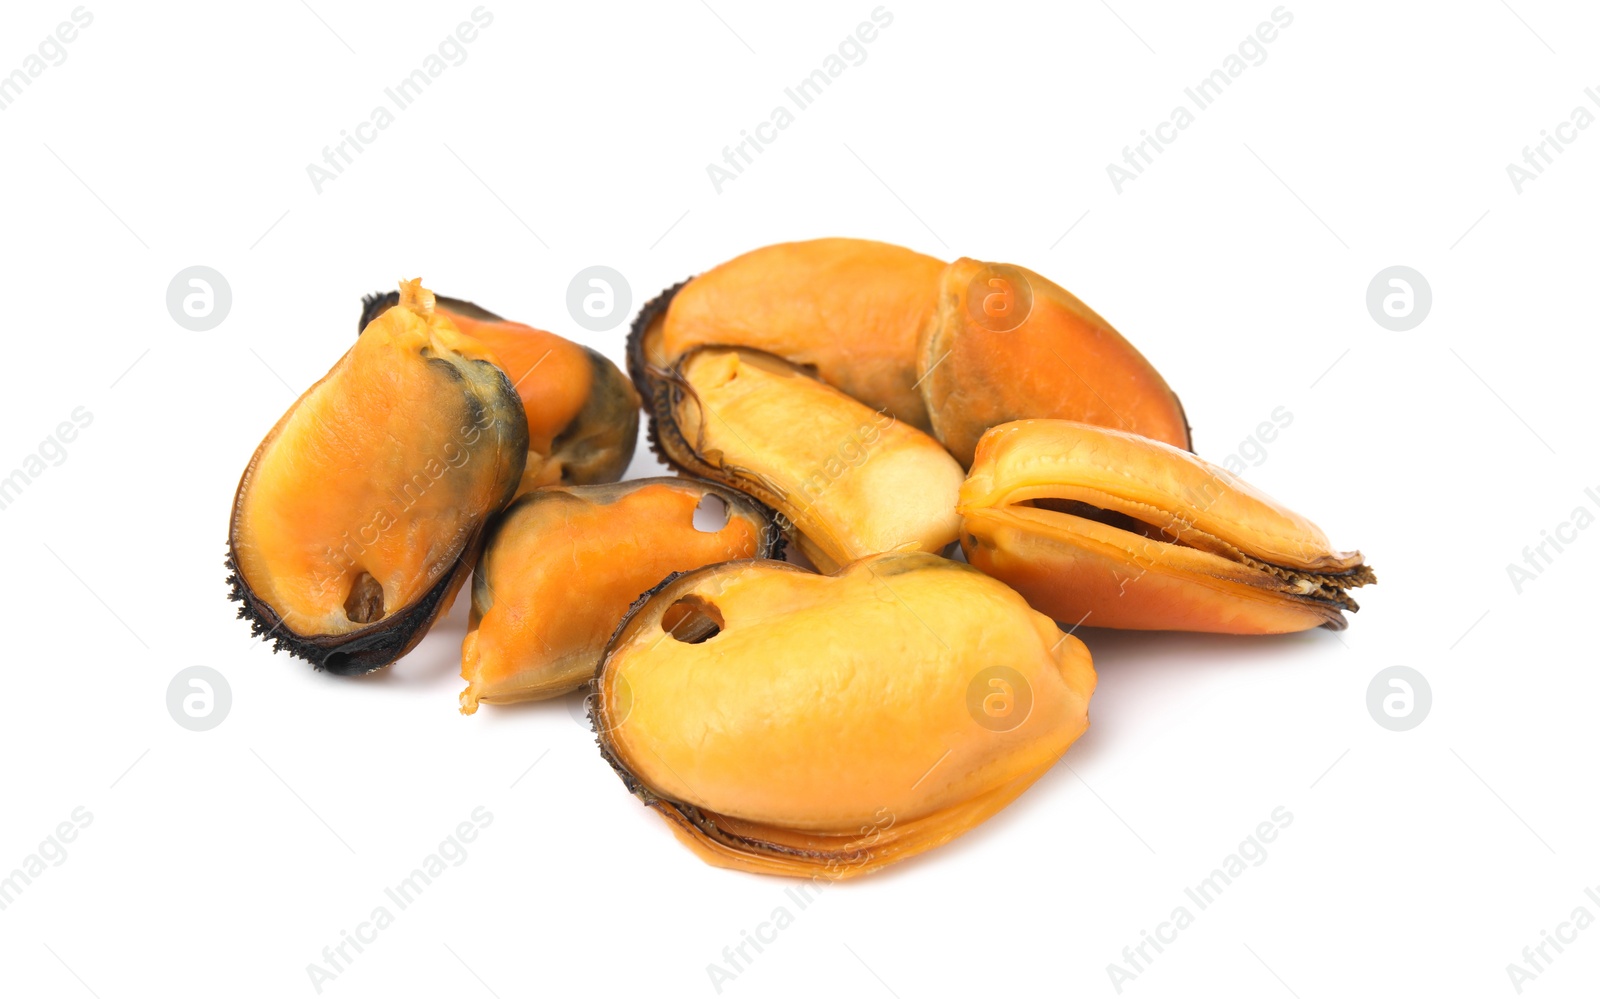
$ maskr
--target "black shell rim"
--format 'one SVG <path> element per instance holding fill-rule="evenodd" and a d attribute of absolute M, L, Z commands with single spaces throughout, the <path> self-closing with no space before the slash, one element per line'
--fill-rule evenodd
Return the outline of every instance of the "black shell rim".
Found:
<path fill-rule="evenodd" d="M 630 376 L 639 392 L 646 415 L 646 440 L 651 451 L 662 463 L 686 476 L 714 481 L 747 495 L 774 511 L 778 526 L 785 539 L 798 548 L 802 532 L 777 508 L 781 498 L 759 484 L 702 461 L 678 428 L 672 412 L 681 385 L 649 362 L 644 353 L 644 338 L 653 322 L 667 310 L 675 296 L 691 281 L 691 277 L 666 289 L 644 305 L 633 321 L 627 340 L 626 359 Z M 673 361 L 672 374 L 676 374 L 687 359 L 702 350 L 724 349 L 744 351 L 773 358 L 818 381 L 823 381 L 816 374 L 777 354 L 746 345 L 699 344 Z"/>
<path fill-rule="evenodd" d="M 787 571 L 810 573 L 807 569 L 768 556 L 728 561 L 670 574 L 634 601 L 607 642 L 594 676 L 586 684 L 585 704 L 591 728 L 601 755 L 629 792 L 643 804 L 683 828 L 696 830 L 707 839 L 730 849 L 743 850 L 754 855 L 775 854 L 792 859 L 821 862 L 860 861 L 861 851 L 841 852 L 804 850 L 750 837 L 732 834 L 717 826 L 711 814 L 699 807 L 656 794 L 621 761 L 597 719 L 599 681 L 620 637 L 639 612 L 656 596 L 683 578 L 722 571 L 735 566 L 769 565 Z"/>
<path fill-rule="evenodd" d="M 659 380 L 650 374 L 651 367 L 644 355 L 644 336 L 653 322 L 667 310 L 676 294 L 695 277 L 691 276 L 667 288 L 643 305 L 631 324 L 626 343 L 626 358 L 628 373 L 647 409 L 653 427 L 655 415 L 654 404 Z M 1168 390 L 1184 424 L 1185 434 L 1185 450 L 1195 454 L 1193 427 L 1180 395 L 1168 385 Z M 671 463 L 669 458 L 664 455 L 652 428 L 649 440 L 653 452 L 665 462 Z M 932 407 L 924 389 L 918 392 L 925 406 Z M 398 292 L 389 292 L 394 297 L 390 305 L 398 301 Z M 926 432 L 938 439 L 938 435 L 931 428 Z M 370 319 L 364 313 L 363 325 Z M 919 356 L 919 366 L 924 359 Z"/>
<path fill-rule="evenodd" d="M 642 406 L 646 413 L 646 443 L 659 461 L 683 473 L 701 478 L 714 478 L 681 463 L 665 446 L 660 428 L 664 420 L 670 419 L 670 381 L 659 376 L 644 354 L 644 338 L 651 324 L 666 311 L 675 295 L 693 279 L 691 278 L 673 285 L 645 304 L 631 326 L 626 345 L 625 356 L 629 375 L 640 395 Z"/>
<path fill-rule="evenodd" d="M 656 596 L 682 578 L 722 570 L 734 566 L 768 563 L 803 572 L 808 571 L 789 563 L 767 556 L 716 563 L 686 571 L 673 571 L 633 601 L 607 640 L 594 673 L 581 689 L 586 689 L 585 706 L 591 729 L 594 734 L 602 756 L 616 773 L 628 790 L 647 805 L 666 800 L 655 794 L 621 762 L 608 742 L 596 716 L 600 679 L 619 639 L 641 610 Z"/>
<path fill-rule="evenodd" d="M 625 346 L 625 357 L 628 374 L 642 400 L 653 399 L 657 379 L 650 375 L 651 366 L 644 354 L 644 335 L 657 318 L 664 314 L 674 297 L 694 278 L 690 277 L 669 287 L 643 305 L 631 324 Z"/>
<path fill-rule="evenodd" d="M 501 498 L 486 514 L 439 581 L 405 608 L 366 627 L 343 635 L 304 636 L 284 626 L 280 615 L 248 585 L 239 569 L 235 544 L 236 514 L 244 488 L 265 446 L 278 428 L 277 424 L 259 444 L 241 476 L 231 507 L 225 562 L 229 601 L 240 604 L 235 618 L 250 620 L 252 636 L 272 641 L 274 652 L 285 651 L 317 668 L 339 676 L 361 676 L 393 664 L 422 640 L 440 615 L 448 599 L 462 587 L 478 560 L 490 521 L 511 502 L 519 485 L 527 453 L 527 429 L 524 409 L 509 376 L 496 366 L 490 365 L 499 375 L 507 408 L 521 428 L 522 446 L 512 450 L 516 473 L 509 475 Z M 381 305 L 382 294 L 363 297 L 363 316 L 372 311 L 374 317 L 393 305 Z M 459 303 L 482 313 L 476 305 Z M 300 404 L 298 397 L 289 412 Z"/>
<path fill-rule="evenodd" d="M 475 540 L 458 557 L 450 572 L 407 608 L 357 631 L 342 635 L 304 636 L 284 626 L 279 615 L 248 586 L 238 568 L 231 540 L 224 563 L 228 571 L 229 600 L 240 605 L 235 618 L 250 620 L 251 635 L 273 643 L 273 652 L 284 651 L 313 665 L 316 669 L 340 676 L 363 676 L 388 666 L 409 652 L 425 636 L 441 612 L 445 599 L 464 583 L 475 563 L 484 532 L 481 527 Z"/>
<path fill-rule="evenodd" d="M 674 407 L 680 400 L 685 385 L 678 375 L 684 363 L 702 351 L 729 350 L 770 358 L 792 369 L 799 375 L 826 384 L 813 373 L 776 354 L 753 347 L 733 345 L 701 344 L 690 349 L 678 358 L 669 377 L 652 377 L 652 394 L 647 397 L 647 439 L 652 451 L 660 461 L 685 476 L 713 481 L 740 492 L 773 510 L 780 530 L 788 541 L 796 545 L 803 533 L 778 507 L 784 498 L 757 480 L 740 476 L 735 470 L 711 464 L 701 459 L 677 425 L 673 412 Z"/>

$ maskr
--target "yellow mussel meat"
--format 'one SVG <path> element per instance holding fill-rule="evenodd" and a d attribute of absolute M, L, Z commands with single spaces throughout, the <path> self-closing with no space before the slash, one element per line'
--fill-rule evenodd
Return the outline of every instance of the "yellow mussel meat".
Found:
<path fill-rule="evenodd" d="M 231 593 L 258 635 L 330 672 L 355 675 L 388 665 L 414 646 L 449 605 L 470 572 L 489 519 L 510 500 L 523 474 L 528 448 L 527 416 L 511 381 L 482 343 L 461 334 L 419 281 L 406 281 L 394 306 L 377 315 L 329 373 L 297 399 L 256 450 L 238 485 L 230 520 L 228 565 Z"/>
<path fill-rule="evenodd" d="M 688 473 L 718 481 L 754 496 L 783 515 L 800 550 L 818 567 L 827 571 L 864 556 L 892 550 L 941 551 L 954 544 L 960 524 L 954 507 L 964 472 L 933 438 L 870 408 L 779 357 L 750 349 L 703 347 L 691 351 L 678 362 L 651 426 L 653 443 L 665 460 Z"/>
<path fill-rule="evenodd" d="M 874 555 L 825 577 L 782 562 L 755 560 L 708 567 L 669 580 L 640 602 L 614 635 L 595 683 L 591 715 L 603 753 L 632 791 L 666 820 L 679 838 L 709 864 L 760 873 L 838 879 L 864 874 L 947 842 L 999 811 L 1048 770 L 1085 729 L 1095 676 L 1087 650 L 1008 587 L 958 562 L 916 552 Z"/>
<path fill-rule="evenodd" d="M 970 563 L 1017 589 L 1033 606 L 1063 622 L 1115 628 L 1257 634 L 1292 632 L 1320 626 L 1340 631 L 1347 625 L 1342 611 L 1359 609 L 1347 591 L 1377 581 L 1359 552 L 1336 551 L 1320 528 L 1226 471 L 1175 447 L 1131 434 L 1068 421 L 1024 420 L 995 427 L 982 437 L 960 500 L 963 548 Z"/>
<path fill-rule="evenodd" d="M 470 628 L 462 644 L 462 676 L 469 684 L 460 697 L 461 713 L 474 714 L 480 702 L 503 704 L 549 698 L 571 691 L 592 678 L 608 640 L 635 600 L 670 574 L 724 561 L 774 556 L 781 540 L 769 511 L 741 493 L 708 482 L 684 478 L 650 478 L 616 484 L 542 488 L 517 498 L 492 525 L 473 577 Z"/>

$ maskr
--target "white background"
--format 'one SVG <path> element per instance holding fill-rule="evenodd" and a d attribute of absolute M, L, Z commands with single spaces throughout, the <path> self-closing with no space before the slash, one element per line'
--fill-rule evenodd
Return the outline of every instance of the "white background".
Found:
<path fill-rule="evenodd" d="M 716 995 L 706 968 L 784 904 L 795 919 L 721 994 L 749 996 L 1117 995 L 1106 971 L 1279 805 L 1294 819 L 1254 866 L 1122 992 L 1132 996 L 1514 996 L 1506 967 L 1600 886 L 1594 575 L 1600 530 L 1588 529 L 1518 594 L 1505 569 L 1600 490 L 1593 443 L 1598 126 L 1518 195 L 1504 169 L 1600 87 L 1600 15 L 1552 0 L 1419 4 L 1290 2 L 1293 25 L 1121 195 L 1105 172 L 1269 15 L 1273 3 L 887 4 L 894 23 L 738 180 L 715 193 L 705 169 L 870 16 L 873 0 L 774 5 L 732 0 L 577 5 L 489 3 L 494 23 L 320 195 L 305 172 L 453 31 L 474 3 L 263 3 L 89 4 L 94 21 L 0 116 L 0 253 L 5 293 L 0 475 L 19 465 L 79 405 L 94 421 L 0 517 L 7 661 L 0 712 L 0 873 L 19 863 L 80 805 L 94 821 L 0 916 L 0 991 L 15 996 L 314 996 L 307 970 L 480 804 L 493 824 L 323 995 Z M 801 912 L 778 881 L 705 867 L 615 780 L 568 701 L 456 714 L 464 603 L 403 663 L 365 680 L 330 678 L 253 640 L 224 598 L 225 517 L 240 470 L 276 419 L 352 342 L 361 295 L 420 274 L 436 290 L 588 342 L 619 361 L 625 327 L 588 335 L 566 314 L 566 285 L 581 267 L 605 263 L 627 276 L 636 307 L 664 286 L 760 244 L 844 234 L 1030 266 L 1075 291 L 1137 343 L 1183 396 L 1201 455 L 1222 461 L 1281 405 L 1294 419 L 1245 476 L 1365 554 L 1381 576 L 1347 630 L 1266 639 L 1083 632 L 1101 676 L 1089 733 L 1017 804 L 951 846 L 830 892 Z M 230 679 L 233 712 L 212 732 L 187 732 L 167 715 L 165 689 L 177 670 L 203 663 Z M 193 263 L 217 268 L 232 285 L 232 313 L 211 332 L 183 330 L 166 313 L 167 282 Z M 1419 669 L 1432 684 L 1432 715 L 1404 734 L 1377 726 L 1364 705 L 1371 677 L 1395 663 Z M 1386 331 L 1366 311 L 1368 281 L 1393 263 L 1416 267 L 1432 284 L 1433 312 L 1411 332 Z M 74 4 L 9 2 L 0 14 L 0 74 L 19 68 Z M 1591 995 L 1600 974 L 1600 927 L 1590 927 L 1524 991 L 1542 997 Z"/>

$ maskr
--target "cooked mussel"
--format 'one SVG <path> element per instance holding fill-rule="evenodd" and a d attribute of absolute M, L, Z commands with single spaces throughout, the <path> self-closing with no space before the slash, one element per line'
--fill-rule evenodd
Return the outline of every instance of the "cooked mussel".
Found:
<path fill-rule="evenodd" d="M 1188 448 L 1191 440 L 1181 404 L 1154 367 L 1108 323 L 1061 287 L 1024 268 L 963 258 L 949 264 L 901 247 L 864 240 L 833 238 L 773 245 L 747 253 L 665 292 L 639 312 L 629 339 L 628 368 L 653 414 L 661 407 L 654 401 L 669 390 L 672 372 L 687 353 L 706 346 L 750 347 L 783 357 L 871 407 L 934 435 L 964 465 L 970 464 L 978 437 L 990 426 L 1021 418 L 1063 418 L 1117 428 Z"/>
<path fill-rule="evenodd" d="M 965 467 L 971 465 L 978 440 L 989 427 L 1026 418 L 1060 418 L 1123 430 L 1189 450 L 1190 436 L 1182 405 L 1157 370 L 1106 321 L 1063 288 L 1025 268 L 961 258 L 944 269 L 939 282 L 939 310 L 921 342 L 917 359 L 917 376 L 935 435 Z"/>
<path fill-rule="evenodd" d="M 944 262 L 902 247 L 870 240 L 831 238 L 772 245 L 746 253 L 674 288 L 647 305 L 636 320 L 629 343 L 628 367 L 641 394 L 649 398 L 660 385 L 658 374 L 668 372 L 685 353 L 702 346 L 746 346 L 786 358 L 872 408 L 923 431 L 929 428 L 927 413 L 916 386 L 915 356 L 921 331 L 935 313 L 935 290 Z"/>
<path fill-rule="evenodd" d="M 591 697 L 591 717 L 603 753 L 631 791 L 666 820 L 678 837 L 708 863 L 752 872 L 831 879 L 857 876 L 950 841 L 1001 809 L 1047 771 L 1085 729 L 1095 676 L 1087 650 L 1009 588 L 960 563 L 924 553 L 892 553 L 867 558 L 825 577 L 787 563 L 758 560 L 720 564 L 670 579 L 639 601 L 610 642 Z"/>
<path fill-rule="evenodd" d="M 506 372 L 522 399 L 529 428 L 529 452 L 519 493 L 550 484 L 591 484 L 617 481 L 625 472 L 633 455 L 638 434 L 640 400 L 630 381 L 614 363 L 599 353 L 553 333 L 502 318 L 470 302 L 440 296 L 435 309 L 449 318 L 460 332 L 483 343 Z M 360 326 L 364 330 L 372 319 L 397 303 L 397 292 L 365 296 Z"/>
<path fill-rule="evenodd" d="M 492 525 L 473 577 L 470 629 L 462 644 L 462 677 L 469 682 L 460 699 L 462 713 L 473 714 L 480 702 L 500 704 L 543 699 L 569 692 L 593 677 L 607 641 L 636 598 L 669 575 L 724 561 L 774 556 L 781 541 L 769 511 L 741 493 L 703 480 L 652 477 L 618 484 L 541 488 L 515 500 Z"/>
<path fill-rule="evenodd" d="M 415 645 L 449 605 L 473 565 L 488 519 L 512 498 L 529 452 L 526 415 L 511 381 L 482 343 L 461 334 L 418 281 L 402 282 L 396 305 L 378 314 L 328 374 L 299 397 L 255 451 L 237 487 L 228 533 L 231 595 L 257 634 L 333 673 L 358 674 L 390 664 Z"/>
<path fill-rule="evenodd" d="M 1343 611 L 1359 609 L 1347 590 L 1377 581 L 1359 553 L 1335 551 L 1320 528 L 1224 470 L 1169 445 L 1130 434 L 1068 421 L 1026 420 L 995 427 L 983 435 L 960 499 L 963 548 L 971 564 L 1014 587 L 1036 608 L 1062 621 L 1117 628 L 1257 634 L 1290 632 L 1321 626 L 1336 630 L 1346 627 Z"/>
<path fill-rule="evenodd" d="M 814 565 L 827 571 L 871 553 L 910 549 L 938 552 L 954 544 L 960 523 L 954 508 L 964 473 L 936 440 L 867 406 L 775 355 L 744 348 L 699 347 L 688 352 L 676 363 L 651 424 L 652 440 L 659 454 L 677 468 L 749 493 L 783 515 L 791 538 Z"/>

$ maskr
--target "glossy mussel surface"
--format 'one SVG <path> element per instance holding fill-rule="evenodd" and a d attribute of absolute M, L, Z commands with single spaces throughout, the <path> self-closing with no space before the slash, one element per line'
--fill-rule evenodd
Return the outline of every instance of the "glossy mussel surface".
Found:
<path fill-rule="evenodd" d="M 612 639 L 595 683 L 591 712 L 603 753 L 635 794 L 667 822 L 679 838 L 707 862 L 746 871 L 835 879 L 863 874 L 949 841 L 1001 809 L 1041 776 L 1084 730 L 1095 676 L 1087 650 L 1007 587 L 962 564 L 925 553 L 890 553 L 861 560 L 826 576 L 787 563 L 757 560 L 716 565 L 672 578 L 639 602 Z"/>
<path fill-rule="evenodd" d="M 961 494 L 962 544 L 970 564 L 1018 589 L 1034 607 L 1070 624 L 1133 629 L 1165 629 L 1246 634 L 1292 632 L 1320 626 L 1338 630 L 1346 626 L 1344 612 L 1359 609 L 1348 591 L 1377 581 L 1359 553 L 1336 550 L 1319 527 L 1230 473 L 1187 452 L 1131 434 L 1068 421 L 1030 420 L 995 427 L 984 436 Z"/>
<path fill-rule="evenodd" d="M 523 403 L 529 431 L 529 450 L 519 494 L 549 484 L 591 484 L 611 482 L 621 478 L 633 456 L 638 435 L 640 399 L 625 374 L 599 352 L 547 331 L 505 319 L 468 301 L 438 296 L 435 309 L 465 335 L 483 344 L 512 382 Z M 398 292 L 365 296 L 360 329 L 398 302 Z"/>
<path fill-rule="evenodd" d="M 827 571 L 867 555 L 892 550 L 942 551 L 955 543 L 960 522 L 954 507 L 964 473 L 954 459 L 931 437 L 863 404 L 780 357 L 750 348 L 701 347 L 688 352 L 674 367 L 658 403 L 651 429 L 653 444 L 665 461 L 682 471 L 726 484 L 761 500 L 780 514 L 791 538 L 814 565 Z"/>
<path fill-rule="evenodd" d="M 964 467 L 971 463 L 978 439 L 991 426 L 1026 418 L 1059 418 L 1108 426 L 1189 449 L 1190 433 L 1179 399 L 1153 365 L 1106 320 L 1061 286 L 1026 267 L 961 258 L 950 263 L 895 245 L 860 239 L 828 238 L 766 246 L 737 257 L 666 291 L 640 311 L 629 340 L 628 369 L 653 416 L 659 418 L 672 373 L 687 354 L 704 347 L 746 347 L 783 358 L 878 412 L 936 437 Z"/>
<path fill-rule="evenodd" d="M 769 511 L 740 492 L 705 481 L 686 478 L 651 478 L 606 485 L 545 487 L 519 497 L 494 522 L 474 573 L 470 624 L 461 649 L 461 672 L 468 685 L 460 695 L 462 713 L 474 713 L 481 702 L 504 704 L 549 698 L 571 691 L 592 678 L 608 640 L 634 601 L 669 575 L 731 560 L 773 557 L 782 542 Z"/>
<path fill-rule="evenodd" d="M 483 343 L 463 335 L 418 281 L 403 282 L 395 305 L 375 317 L 331 371 L 296 400 L 255 451 L 238 485 L 230 519 L 228 564 L 231 593 L 256 634 L 330 672 L 361 673 L 389 664 L 409 650 L 446 609 L 470 571 L 490 517 L 509 501 L 521 479 L 528 452 L 528 420 L 512 383 Z"/>

